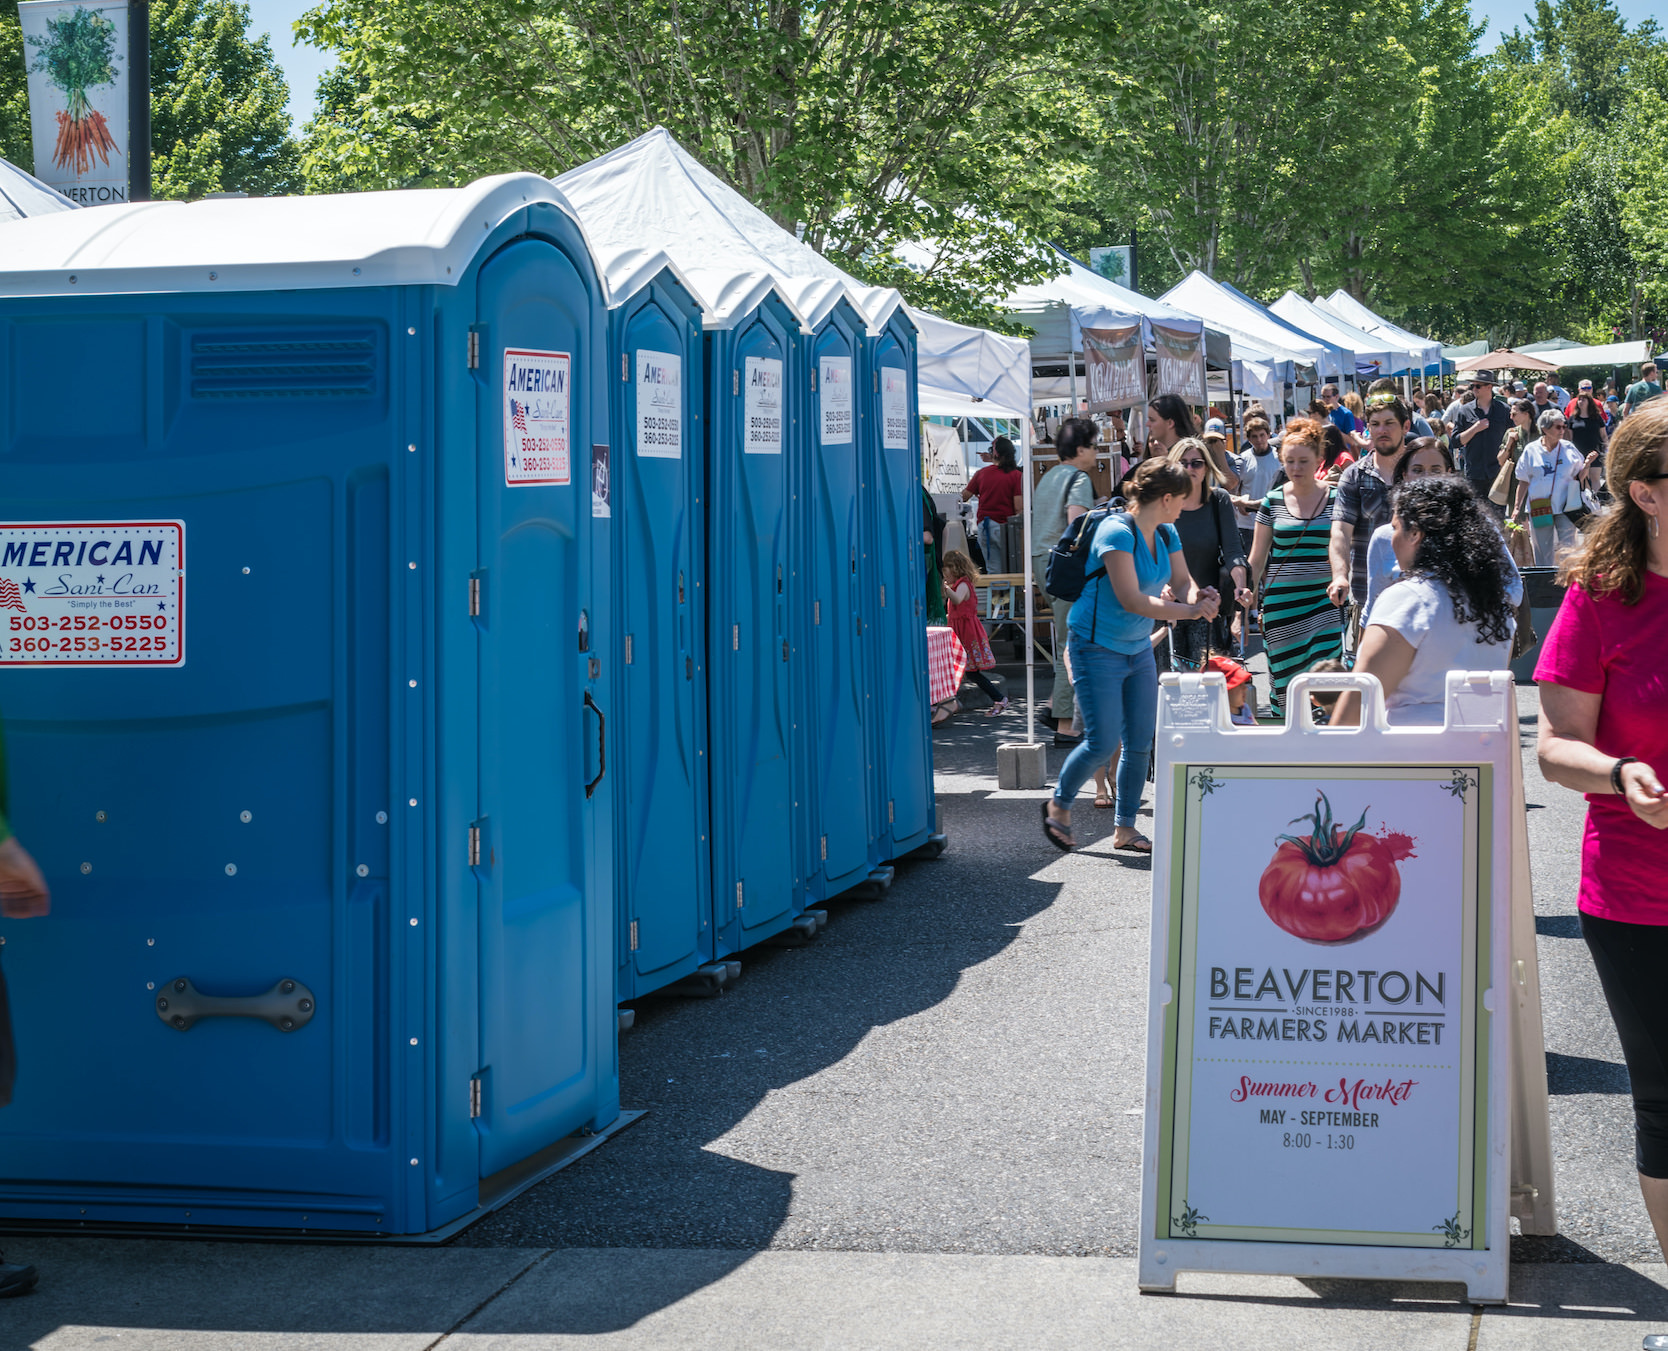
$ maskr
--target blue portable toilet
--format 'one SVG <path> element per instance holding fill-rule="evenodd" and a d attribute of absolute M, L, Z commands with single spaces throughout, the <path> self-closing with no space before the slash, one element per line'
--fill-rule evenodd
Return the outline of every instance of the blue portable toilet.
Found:
<path fill-rule="evenodd" d="M 805 533 L 809 609 L 806 648 L 809 655 L 799 692 L 810 810 L 806 835 L 811 894 L 826 900 L 872 880 L 879 861 L 879 812 L 874 793 L 877 726 L 873 718 L 875 665 L 869 596 L 871 588 L 870 496 L 865 474 L 864 429 L 870 403 L 858 394 L 869 377 L 864 322 L 849 300 L 841 298 L 803 344 L 807 374 L 806 414 L 799 449 L 803 459 L 803 492 L 809 523 Z"/>
<path fill-rule="evenodd" d="M 803 786 L 799 773 L 803 747 L 794 725 L 804 716 L 794 697 L 804 667 L 804 527 L 809 518 L 798 503 L 804 369 L 798 320 L 773 290 L 726 328 L 708 330 L 708 508 L 709 712 L 712 803 L 712 907 L 716 957 L 731 955 L 786 929 L 806 907 L 805 859 L 800 847 Z"/>
<path fill-rule="evenodd" d="M 609 735 L 620 725 L 608 576 L 606 338 L 602 294 L 579 227 L 550 183 L 514 174 L 455 190 L 116 207 L 12 224 L 0 264 L 0 577 L 19 587 L 0 664 L 15 830 L 45 869 L 54 895 L 50 918 L 0 921 L 20 1045 L 16 1100 L 0 1117 L 0 1220 L 401 1234 L 462 1222 L 508 1180 L 534 1173 L 618 1117 Z"/>
<path fill-rule="evenodd" d="M 871 412 L 865 423 L 868 464 L 865 474 L 873 507 L 873 594 L 875 678 L 874 719 L 877 733 L 875 801 L 880 805 L 879 858 L 892 861 L 919 849 L 937 855 L 946 844 L 936 827 L 925 627 L 925 567 L 916 363 L 916 329 L 901 306 L 896 308 L 878 335 L 867 338 L 871 376 L 867 389 Z"/>
<path fill-rule="evenodd" d="M 609 329 L 613 422 L 613 491 L 615 616 L 622 716 L 617 722 L 615 795 L 621 1001 L 648 993 L 688 975 L 710 959 L 713 947 L 707 814 L 706 593 L 703 346 L 700 307 L 672 268 L 662 265 L 626 297 L 612 296 Z"/>

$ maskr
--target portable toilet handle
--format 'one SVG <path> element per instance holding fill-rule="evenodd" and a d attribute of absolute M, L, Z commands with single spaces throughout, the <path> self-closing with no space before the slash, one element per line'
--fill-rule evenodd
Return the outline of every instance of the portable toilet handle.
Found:
<path fill-rule="evenodd" d="M 169 981 L 155 1002 L 158 1019 L 181 1031 L 188 1031 L 199 1019 L 209 1017 L 241 1017 L 262 1019 L 283 1032 L 295 1031 L 311 1021 L 317 1008 L 312 991 L 299 981 L 283 977 L 264 993 L 248 996 L 210 996 L 197 990 L 190 979 L 182 976 Z"/>
<path fill-rule="evenodd" d="M 587 690 L 584 694 L 584 705 L 596 713 L 599 729 L 599 768 L 597 776 L 587 783 L 584 790 L 587 799 L 591 798 L 606 773 L 606 725 L 603 711 Z"/>

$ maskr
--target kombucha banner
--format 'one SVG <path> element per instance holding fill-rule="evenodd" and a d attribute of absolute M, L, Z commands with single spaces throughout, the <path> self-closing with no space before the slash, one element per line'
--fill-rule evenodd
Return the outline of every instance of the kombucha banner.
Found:
<path fill-rule="evenodd" d="M 1138 321 L 1130 325 L 1113 328 L 1085 328 L 1081 330 L 1085 357 L 1085 371 L 1088 394 L 1088 409 L 1092 412 L 1105 412 L 1132 407 L 1144 403 L 1146 396 L 1145 356 L 1142 343 L 1141 326 Z"/>
<path fill-rule="evenodd" d="M 1204 367 L 1203 333 L 1189 333 L 1152 322 L 1151 327 L 1155 347 L 1156 365 L 1151 393 L 1153 397 L 1168 393 L 1179 395 L 1188 405 L 1203 406 L 1206 402 Z"/>

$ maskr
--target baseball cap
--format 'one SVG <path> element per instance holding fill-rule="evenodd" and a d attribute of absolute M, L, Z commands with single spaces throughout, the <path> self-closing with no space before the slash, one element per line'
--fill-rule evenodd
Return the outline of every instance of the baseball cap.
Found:
<path fill-rule="evenodd" d="M 1225 676 L 1228 688 L 1232 689 L 1251 682 L 1252 676 L 1244 666 L 1228 658 L 1220 656 L 1212 656 L 1206 659 L 1204 670 L 1219 672 Z"/>
<path fill-rule="evenodd" d="M 1212 417 L 1205 424 L 1204 430 L 1206 434 L 1216 434 L 1225 436 L 1226 430 L 1224 419 Z"/>

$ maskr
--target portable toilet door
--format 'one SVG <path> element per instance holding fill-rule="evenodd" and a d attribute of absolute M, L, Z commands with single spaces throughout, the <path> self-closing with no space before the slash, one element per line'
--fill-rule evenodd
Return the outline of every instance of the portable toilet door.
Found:
<path fill-rule="evenodd" d="M 797 847 L 801 819 L 794 681 L 805 664 L 802 648 L 801 514 L 796 511 L 793 442 L 798 433 L 801 336 L 790 310 L 771 294 L 734 328 L 709 332 L 707 441 L 709 558 L 708 579 L 710 679 L 708 693 L 711 774 L 712 896 L 715 957 L 734 953 L 786 928 L 805 907 L 804 861 Z"/>
<path fill-rule="evenodd" d="M 505 446 L 515 414 L 578 445 L 600 430 L 602 307 L 581 234 L 545 181 L 521 174 L 442 192 L 153 204 L 12 224 L 0 268 L 0 577 L 19 586 L 0 660 L 15 830 L 43 867 L 54 896 L 50 917 L 1 921 L 21 1065 L 13 1103 L 0 1114 L 0 1216 L 86 1229 L 112 1223 L 392 1234 L 429 1231 L 475 1211 L 487 1177 L 618 1117 L 610 867 L 584 762 L 607 693 L 581 666 L 574 631 L 587 597 L 585 476 L 515 464 Z M 125 226 L 73 273 L 56 261 L 113 220 Z M 508 350 L 536 352 L 541 376 L 510 393 Z M 85 381 L 88 353 L 99 354 L 96 398 Z M 556 370 L 569 372 L 567 404 L 554 399 Z"/>
<path fill-rule="evenodd" d="M 937 838 L 928 701 L 921 466 L 917 396 L 915 328 L 900 308 L 876 337 L 869 339 L 871 371 L 866 442 L 871 458 L 866 474 L 873 505 L 874 648 L 877 658 L 874 709 L 878 732 L 876 793 L 881 809 L 879 857 L 884 861 L 898 858 L 933 841 L 940 851 L 944 842 Z"/>
<path fill-rule="evenodd" d="M 712 953 L 706 747 L 704 456 L 701 316 L 695 300 L 669 269 L 662 272 L 609 313 L 614 461 L 611 510 L 615 539 L 615 592 L 621 678 L 615 737 L 620 980 L 619 1000 L 646 994 L 694 972 Z"/>
<path fill-rule="evenodd" d="M 825 900 L 867 880 L 878 861 L 871 773 L 872 663 L 865 626 L 866 509 L 860 430 L 865 404 L 857 396 L 866 367 L 862 320 L 847 300 L 841 300 L 805 344 L 809 384 L 804 445 L 804 496 L 810 519 L 807 537 L 810 614 L 809 664 L 802 685 L 801 727 L 807 744 L 811 810 L 809 826 L 811 892 Z"/>
<path fill-rule="evenodd" d="M 613 629 L 597 568 L 606 520 L 597 519 L 592 446 L 606 439 L 605 334 L 600 289 L 579 231 L 567 214 L 542 203 L 480 265 L 473 310 L 443 323 L 439 351 L 452 356 L 475 334 L 468 401 L 474 413 L 476 532 L 469 634 L 459 645 L 476 656 L 479 789 L 467 841 L 478 932 L 479 1051 L 469 1100 L 482 1180 L 522 1164 L 567 1134 L 600 1129 L 617 1116 L 617 1029 L 613 983 L 614 920 L 606 744 L 621 682 L 597 652 L 607 650 Z M 440 1090 L 450 1108 L 456 1080 L 447 1075 Z M 448 624 L 460 607 L 446 605 Z"/>

